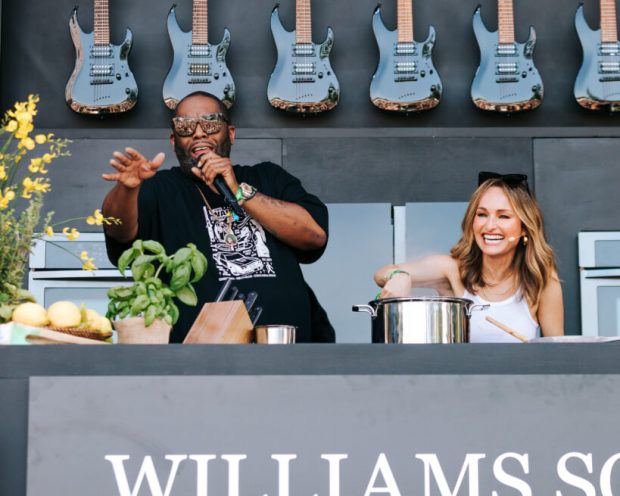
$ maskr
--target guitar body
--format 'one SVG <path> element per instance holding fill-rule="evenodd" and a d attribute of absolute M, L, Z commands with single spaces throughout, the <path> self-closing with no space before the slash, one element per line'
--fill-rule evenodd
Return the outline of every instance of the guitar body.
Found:
<path fill-rule="evenodd" d="M 179 101 L 185 96 L 196 91 L 204 91 L 219 97 L 228 109 L 233 106 L 235 99 L 235 87 L 234 82 L 226 64 L 225 58 L 230 45 L 230 30 L 225 29 L 222 41 L 218 45 L 204 44 L 192 44 L 192 31 L 185 32 L 181 30 L 177 21 L 175 7 L 173 6 L 168 14 L 167 27 L 174 54 L 173 61 L 163 85 L 163 98 L 166 105 L 171 109 L 175 109 Z"/>
<path fill-rule="evenodd" d="M 403 43 L 398 43 L 398 35 L 396 30 L 392 31 L 387 29 L 382 19 L 379 5 L 375 11 L 373 17 L 373 29 L 380 52 L 380 60 L 371 82 L 370 91 L 370 97 L 373 104 L 381 109 L 390 111 L 408 113 L 435 108 L 439 104 L 442 93 L 442 86 L 439 75 L 434 67 L 432 59 L 432 51 L 435 41 L 435 29 L 430 25 L 427 39 L 423 42 Z"/>
<path fill-rule="evenodd" d="M 499 45 L 498 32 L 489 32 L 484 24 L 478 6 L 473 17 L 474 32 L 481 52 L 481 61 L 474 78 L 471 89 L 471 97 L 474 104 L 480 109 L 501 112 L 515 112 L 537 108 L 542 103 L 543 93 L 543 82 L 533 62 L 533 53 L 536 41 L 535 29 L 531 26 L 528 40 L 524 43 L 518 43 Z"/>
<path fill-rule="evenodd" d="M 320 45 L 312 43 L 296 44 L 296 31 L 287 31 L 282 27 L 277 7 L 272 11 L 271 20 L 271 29 L 277 49 L 277 62 L 268 82 L 268 99 L 272 107 L 294 113 L 317 113 L 329 110 L 335 107 L 339 100 L 340 90 L 338 80 L 330 65 L 329 57 L 333 44 L 334 39 L 332 30 L 328 27 L 326 40 Z"/>
<path fill-rule="evenodd" d="M 605 110 L 613 112 L 620 111 L 620 46 L 619 42 L 601 43 L 601 30 L 592 30 L 588 25 L 583 13 L 583 7 L 581 4 L 576 11 L 575 25 L 583 50 L 583 61 L 574 85 L 574 95 L 576 100 L 582 107 L 592 110 Z"/>
<path fill-rule="evenodd" d="M 128 57 L 132 43 L 132 35 L 130 29 L 126 30 L 125 39 L 121 45 L 94 45 L 94 33 L 84 33 L 79 26 L 76 7 L 73 11 L 70 20 L 70 33 L 76 52 L 76 63 L 72 74 L 67 84 L 65 92 L 65 99 L 70 108 L 78 113 L 99 115 L 124 112 L 133 108 L 137 101 L 138 91 L 136 82 L 128 64 Z"/>

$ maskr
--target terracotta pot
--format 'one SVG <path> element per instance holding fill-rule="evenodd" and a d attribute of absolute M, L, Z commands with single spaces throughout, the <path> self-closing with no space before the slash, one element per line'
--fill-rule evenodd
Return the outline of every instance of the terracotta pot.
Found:
<path fill-rule="evenodd" d="M 118 344 L 168 344 L 171 326 L 161 319 L 157 319 L 148 327 L 145 326 L 143 317 L 132 317 L 112 322 L 118 334 Z"/>

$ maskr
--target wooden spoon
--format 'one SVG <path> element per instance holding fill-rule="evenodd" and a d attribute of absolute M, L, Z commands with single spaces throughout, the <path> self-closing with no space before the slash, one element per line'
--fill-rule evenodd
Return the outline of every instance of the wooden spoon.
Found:
<path fill-rule="evenodd" d="M 489 316 L 486 316 L 486 320 L 517 339 L 523 342 L 527 342 L 529 340 L 521 334 L 507 326 Z"/>

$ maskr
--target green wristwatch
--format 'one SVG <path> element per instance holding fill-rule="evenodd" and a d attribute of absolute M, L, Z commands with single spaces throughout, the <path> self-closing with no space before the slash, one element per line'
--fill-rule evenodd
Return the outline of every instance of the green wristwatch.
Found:
<path fill-rule="evenodd" d="M 240 183 L 236 192 L 235 196 L 239 204 L 239 205 L 243 205 L 247 201 L 254 197 L 257 192 L 256 188 L 246 183 Z"/>

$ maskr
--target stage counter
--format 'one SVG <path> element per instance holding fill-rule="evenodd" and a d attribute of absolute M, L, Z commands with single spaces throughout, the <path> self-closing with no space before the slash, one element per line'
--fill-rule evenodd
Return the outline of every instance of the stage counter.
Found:
<path fill-rule="evenodd" d="M 583 344 L 385 345 L 360 344 L 263 346 L 259 345 L 75 346 L 0 346 L 0 495 L 20 496 L 104 494 L 135 495 L 260 496 L 445 495 L 535 494 L 582 495 L 585 488 L 603 496 L 617 495 L 620 481 L 620 431 L 617 420 L 620 409 L 620 343 Z"/>

